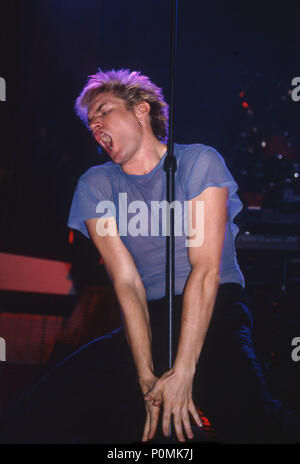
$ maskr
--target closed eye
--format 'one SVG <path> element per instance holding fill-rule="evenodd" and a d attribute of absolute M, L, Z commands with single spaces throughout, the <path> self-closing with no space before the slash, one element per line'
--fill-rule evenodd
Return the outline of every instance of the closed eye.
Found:
<path fill-rule="evenodd" d="M 105 104 L 107 103 L 102 103 L 104 104 L 99 105 L 95 112 L 93 116 L 94 117 L 98 115 L 100 112 L 100 116 L 106 116 L 111 110 L 111 109 L 104 111 L 103 110 L 103 106 L 107 105 Z M 88 118 L 88 123 L 90 126 L 90 122 L 91 124 L 93 118 Z"/>

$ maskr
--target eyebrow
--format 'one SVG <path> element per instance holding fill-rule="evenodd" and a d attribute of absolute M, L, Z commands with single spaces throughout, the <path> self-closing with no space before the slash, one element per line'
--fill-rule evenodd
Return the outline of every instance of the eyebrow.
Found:
<path fill-rule="evenodd" d="M 102 107 L 110 103 L 109 101 L 103 103 L 99 106 L 98 106 L 95 112 L 96 113 L 100 111 L 101 111 Z M 90 123 L 92 119 L 90 118 L 88 118 L 88 124 Z"/>

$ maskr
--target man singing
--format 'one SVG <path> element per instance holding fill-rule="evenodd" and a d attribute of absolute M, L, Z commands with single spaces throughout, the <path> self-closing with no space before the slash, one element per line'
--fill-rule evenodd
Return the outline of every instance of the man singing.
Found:
<path fill-rule="evenodd" d="M 90 129 L 95 140 L 109 155 L 112 162 L 89 169 L 79 180 L 72 204 L 68 225 L 79 230 L 93 241 L 102 257 L 118 298 L 124 322 L 124 328 L 134 361 L 140 386 L 146 405 L 146 417 L 143 435 L 143 442 L 154 438 L 161 411 L 163 435 L 168 436 L 171 418 L 179 441 L 193 438 L 192 421 L 202 426 L 195 404 L 200 406 L 214 424 L 221 439 L 242 441 L 265 439 L 264 429 L 270 427 L 270 418 L 281 413 L 281 404 L 270 397 L 251 339 L 252 315 L 247 306 L 244 278 L 237 262 L 234 242 L 238 229 L 233 220 L 243 206 L 236 193 L 237 187 L 220 154 L 212 148 L 201 144 L 187 145 L 175 145 L 174 151 L 177 161 L 175 176 L 175 201 L 181 204 L 188 202 L 190 224 L 196 226 L 177 235 L 175 239 L 175 286 L 174 361 L 170 370 L 167 361 L 168 319 L 165 292 L 166 247 L 164 234 L 154 235 L 141 226 L 132 234 L 119 232 L 125 228 L 119 219 L 120 195 L 126 195 L 126 202 L 132 205 L 132 213 L 136 212 L 135 202 L 143 202 L 150 213 L 152 202 L 163 202 L 166 197 L 166 183 L 163 165 L 166 154 L 166 143 L 168 124 L 168 108 L 160 89 L 138 72 L 120 71 L 99 72 L 91 76 L 76 102 L 77 113 Z M 192 242 L 198 228 L 204 228 L 204 241 L 194 247 Z M 204 204 L 203 224 L 198 223 L 197 204 Z M 100 204 L 108 206 L 100 209 Z"/>
<path fill-rule="evenodd" d="M 168 305 L 165 289 L 167 227 L 165 225 L 166 176 L 163 167 L 167 152 L 168 108 L 161 91 L 148 77 L 125 69 L 117 71 L 98 72 L 90 77 L 76 102 L 76 110 L 96 141 L 109 156 L 112 161 L 91 168 L 80 177 L 74 195 L 67 224 L 92 240 L 102 257 L 119 302 L 123 323 L 121 328 L 82 347 L 57 366 L 25 395 L 4 417 L 0 431 L 0 442 L 121 442 L 147 441 L 169 435 L 170 423 L 173 429 L 172 440 L 196 440 L 201 434 L 202 421 L 197 408 L 202 410 L 216 430 L 218 440 L 225 443 L 280 442 L 294 442 L 300 439 L 299 421 L 270 395 L 252 341 L 253 318 L 248 305 L 244 279 L 237 261 L 234 243 L 238 228 L 233 221 L 242 208 L 235 183 L 221 155 L 213 148 L 202 144 L 174 145 L 177 168 L 175 175 L 175 242 L 175 286 L 173 336 L 174 361 L 170 369 L 168 363 Z"/>

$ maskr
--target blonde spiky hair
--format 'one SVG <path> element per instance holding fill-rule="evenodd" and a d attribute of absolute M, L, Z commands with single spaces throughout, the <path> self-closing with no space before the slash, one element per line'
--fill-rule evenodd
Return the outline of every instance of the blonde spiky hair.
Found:
<path fill-rule="evenodd" d="M 154 135 L 162 142 L 166 142 L 168 135 L 168 106 L 164 99 L 161 88 L 154 85 L 148 77 L 143 75 L 137 71 L 132 72 L 128 69 L 112 70 L 104 72 L 100 69 L 97 73 L 89 76 L 87 83 L 79 96 L 76 100 L 75 107 L 76 113 L 84 122 L 88 127 L 88 114 L 95 97 L 99 94 L 105 92 L 112 92 L 113 95 L 124 100 L 128 109 L 132 110 L 135 105 L 143 101 L 149 102 L 150 108 L 150 115 L 151 125 Z"/>

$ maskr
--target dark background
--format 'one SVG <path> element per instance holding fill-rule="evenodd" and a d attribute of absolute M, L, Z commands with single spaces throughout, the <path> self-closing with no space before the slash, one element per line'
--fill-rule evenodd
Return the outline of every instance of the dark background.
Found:
<path fill-rule="evenodd" d="M 88 75 L 96 72 L 99 66 L 104 70 L 123 67 L 140 70 L 162 87 L 167 100 L 169 96 L 169 46 L 170 0 L 113 0 L 12 0 L 1 4 L 1 42 L 0 75 L 7 80 L 7 102 L 0 102 L 1 134 L 0 144 L 1 158 L 0 200 L 1 212 L 0 246 L 2 250 L 57 259 L 68 258 L 68 231 L 66 227 L 69 206 L 78 177 L 88 168 L 103 161 L 93 140 L 73 111 L 74 102 L 86 81 Z M 240 195 L 247 206 L 250 194 L 271 190 L 268 183 L 276 176 L 298 170 L 290 164 L 299 161 L 299 126 L 300 104 L 293 102 L 289 94 L 292 78 L 300 74 L 297 56 L 300 25 L 300 6 L 287 2 L 213 2 L 179 1 L 178 54 L 176 81 L 175 138 L 178 143 L 199 142 L 214 146 L 222 154 L 240 186 Z M 275 147 L 269 143 L 269 153 L 261 148 L 260 141 L 267 141 L 275 137 Z M 244 100 L 250 105 L 252 115 L 241 105 Z M 283 153 L 284 159 L 276 164 L 276 153 Z M 245 91 L 244 99 L 239 96 L 241 91 Z"/>
<path fill-rule="evenodd" d="M 98 257 L 89 241 L 76 232 L 74 245 L 69 243 L 69 232 L 66 224 L 71 200 L 78 178 L 91 166 L 106 161 L 88 132 L 74 112 L 74 103 L 88 77 L 100 67 L 104 70 L 125 68 L 142 71 L 161 87 L 169 101 L 169 64 L 170 0 L 11 0 L 1 4 L 0 53 L 0 76 L 6 79 L 8 101 L 0 103 L 0 251 L 73 262 L 75 281 L 79 289 L 88 283 L 106 282 L 105 274 L 98 264 Z M 205 2 L 179 0 L 178 48 L 176 81 L 175 140 L 179 143 L 199 142 L 213 146 L 221 153 L 239 185 L 239 193 L 245 208 L 239 219 L 242 232 L 299 237 L 299 185 L 300 139 L 299 134 L 300 104 L 291 100 L 292 79 L 300 75 L 299 54 L 300 4 L 295 2 L 232 2 L 217 0 Z M 282 395 L 295 400 L 297 388 L 293 390 L 295 369 L 300 369 L 290 358 L 290 343 L 293 336 L 300 336 L 299 313 L 300 251 L 269 251 L 263 247 L 259 250 L 239 250 L 239 258 L 253 302 L 260 353 L 266 365 L 273 365 L 272 375 L 280 377 L 276 384 Z M 250 213 L 249 206 L 259 206 L 261 210 Z M 282 371 L 288 365 L 289 371 Z"/>

